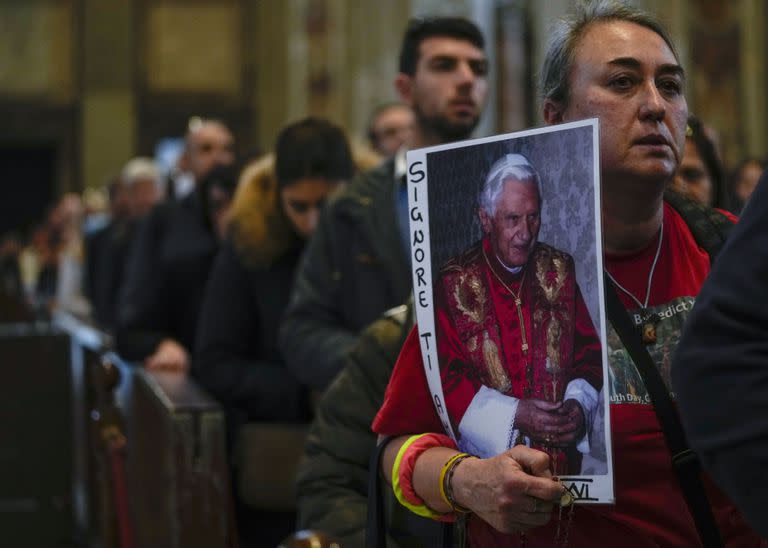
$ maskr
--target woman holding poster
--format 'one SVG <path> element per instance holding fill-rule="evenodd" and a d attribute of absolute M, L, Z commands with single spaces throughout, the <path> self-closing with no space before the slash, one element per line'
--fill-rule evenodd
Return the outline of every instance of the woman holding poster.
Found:
<path fill-rule="evenodd" d="M 760 541 L 729 502 L 706 481 L 711 519 L 723 540 L 701 536 L 673 469 L 672 456 L 643 382 L 636 382 L 635 366 L 620 342 L 607 353 L 606 341 L 618 341 L 599 313 L 589 313 L 603 343 L 603 355 L 610 355 L 607 378 L 593 384 L 587 369 L 562 378 L 548 409 L 550 435 L 560 437 L 550 442 L 547 433 L 527 425 L 514 390 L 525 390 L 526 379 L 505 369 L 507 377 L 492 373 L 497 352 L 503 365 L 501 345 L 524 347 L 522 324 L 528 321 L 518 319 L 517 336 L 478 333 L 474 343 L 471 336 L 457 349 L 483 360 L 486 379 L 495 378 L 494 396 L 482 402 L 471 390 L 466 398 L 468 411 L 477 403 L 477 429 L 486 427 L 482 412 L 494 406 L 508 382 L 518 403 L 510 429 L 493 428 L 500 453 L 480 459 L 462 444 L 462 424 L 468 412 L 455 414 L 443 393 L 451 385 L 433 377 L 443 329 L 457 320 L 432 318 L 417 302 L 418 332 L 413 331 L 404 345 L 373 428 L 381 436 L 393 436 L 384 449 L 382 471 L 402 504 L 417 513 L 447 522 L 466 515 L 469 546 L 634 546 L 760 546 Z M 602 232 L 605 249 L 605 267 L 619 300 L 639 329 L 654 335 L 642 341 L 663 378 L 688 311 L 709 269 L 709 254 L 699 247 L 684 217 L 662 197 L 676 170 L 684 147 L 687 107 L 684 95 L 685 75 L 669 36 L 656 20 L 635 8 L 614 2 L 594 1 L 581 4 L 574 17 L 555 27 L 542 72 L 543 116 L 550 125 L 598 117 L 600 124 L 599 136 Z M 609 438 L 602 441 L 614 449 L 606 473 L 582 477 L 580 481 L 552 475 L 552 455 L 536 446 L 580 444 L 589 405 L 567 395 L 568 385 L 579 378 L 610 405 L 603 418 Z M 565 146 L 542 158 L 526 154 L 541 174 L 547 162 L 555 164 L 565 180 L 584 156 L 581 146 Z M 493 250 L 500 265 L 516 269 L 514 257 L 537 253 L 531 237 L 528 248 L 520 235 L 505 257 L 503 246 L 483 245 L 474 250 L 477 265 Z M 578 194 L 548 209 L 558 210 L 567 228 L 583 217 Z M 563 509 L 572 497 L 587 499 L 583 494 L 606 477 L 611 485 L 600 485 L 600 504 L 579 504 Z M 486 294 L 458 289 L 459 299 L 470 312 Z M 432 261 L 438 266 L 467 247 L 452 250 L 435 258 L 437 241 L 430 240 Z M 575 328 L 588 334 L 588 323 L 579 319 L 579 303 L 574 298 Z M 512 415 L 511 400 L 502 400 L 506 404 L 487 416 Z M 510 285 L 507 292 L 521 294 L 512 304 L 525 299 L 521 268 L 519 288 Z M 429 204 L 432 222 L 447 211 Z M 577 282 L 585 296 L 596 289 L 583 284 L 584 276 Z M 552 332 L 552 342 L 564 340 L 562 328 Z M 556 421 L 551 412 L 561 409 L 572 401 Z M 525 229 L 530 233 L 536 222 L 534 214 Z M 544 268 L 546 281 L 556 270 Z M 577 273 L 582 259 L 566 248 L 576 259 Z M 441 298 L 452 298 L 450 286 Z M 532 390 L 547 385 L 533 381 Z M 526 428 L 531 445 L 524 442 Z M 632 386 L 621 379 L 634 379 Z"/>

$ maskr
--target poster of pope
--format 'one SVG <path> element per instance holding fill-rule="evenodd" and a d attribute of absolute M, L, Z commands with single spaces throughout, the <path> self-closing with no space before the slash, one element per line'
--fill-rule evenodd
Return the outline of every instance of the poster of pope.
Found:
<path fill-rule="evenodd" d="M 602 300 L 602 262 L 596 121 L 592 120 L 412 151 L 407 155 L 416 309 L 428 383 L 445 429 L 456 440 L 461 450 L 482 457 L 494 456 L 520 443 L 549 453 L 553 473 L 569 483 L 588 484 L 586 502 L 607 502 L 613 499 L 612 488 L 608 404 L 604 387 L 607 372 L 604 304 Z"/>

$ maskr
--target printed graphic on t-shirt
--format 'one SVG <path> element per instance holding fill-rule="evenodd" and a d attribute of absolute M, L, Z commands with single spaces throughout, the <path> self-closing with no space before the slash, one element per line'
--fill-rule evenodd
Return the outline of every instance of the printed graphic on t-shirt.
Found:
<path fill-rule="evenodd" d="M 660 320 L 655 326 L 657 342 L 646 346 L 673 398 L 670 377 L 672 354 L 680 338 L 683 325 L 695 302 L 695 297 L 680 297 L 668 303 L 648 308 L 649 312 L 657 314 Z M 610 403 L 615 404 L 650 404 L 651 400 L 641 376 L 629 354 L 622 344 L 613 326 L 609 324 L 607 330 L 610 385 Z M 639 310 L 631 310 L 630 315 L 639 330 L 643 323 L 643 318 Z"/>

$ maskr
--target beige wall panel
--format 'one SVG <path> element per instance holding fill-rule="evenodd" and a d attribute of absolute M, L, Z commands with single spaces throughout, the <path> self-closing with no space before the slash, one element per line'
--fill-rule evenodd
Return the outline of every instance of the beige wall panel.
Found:
<path fill-rule="evenodd" d="M 473 4 L 472 0 L 411 0 L 411 11 L 414 16 L 424 16 L 443 15 L 470 17 L 473 15 Z"/>
<path fill-rule="evenodd" d="M 82 102 L 83 129 L 82 140 L 82 169 L 85 187 L 97 187 L 102 185 L 106 179 L 119 171 L 124 164 L 134 154 L 135 128 L 135 111 L 132 94 L 128 92 L 100 92 L 91 94 Z"/>
<path fill-rule="evenodd" d="M 687 69 L 689 65 L 689 16 L 690 18 L 689 8 L 690 0 L 646 0 L 636 3 L 642 8 L 647 10 L 656 16 L 666 27 L 671 35 L 680 57 L 683 67 Z"/>
<path fill-rule="evenodd" d="M 146 79 L 149 89 L 155 92 L 211 92 L 238 95 L 241 85 L 240 12 L 238 5 L 194 4 L 166 4 L 150 7 L 147 16 L 147 39 Z"/>
<path fill-rule="evenodd" d="M 287 60 L 288 69 L 285 75 L 286 79 L 284 82 L 274 82 L 284 87 L 282 93 L 286 93 L 287 97 L 286 109 L 283 114 L 283 118 L 275 129 L 275 132 L 287 122 L 295 120 L 307 114 L 309 101 L 308 92 L 308 83 L 310 60 L 310 46 L 308 34 L 306 30 L 306 16 L 309 8 L 310 0 L 287 0 L 288 10 L 286 14 L 288 18 L 287 26 L 287 35 L 282 36 L 282 40 L 287 41 Z"/>
<path fill-rule="evenodd" d="M 327 26 L 327 48 L 324 66 L 328 79 L 328 93 L 323 106 L 325 111 L 317 113 L 322 114 L 343 127 L 348 128 L 348 116 L 346 111 L 348 106 L 345 102 L 349 97 L 346 91 L 348 87 L 348 82 L 352 77 L 346 57 L 346 53 L 350 47 L 349 37 L 346 32 L 346 18 L 348 14 L 346 0 L 327 0 L 326 4 L 329 22 Z"/>
<path fill-rule="evenodd" d="M 362 136 L 370 111 L 380 103 L 397 99 L 392 83 L 395 76 L 401 37 L 411 11 L 410 0 L 287 0 L 283 2 L 256 2 L 257 37 L 257 95 L 255 99 L 259 123 L 259 140 L 265 148 L 270 148 L 276 133 L 285 123 L 310 114 L 325 116 L 344 127 L 352 137 Z M 308 15 L 311 9 L 321 9 L 327 19 L 313 33 L 308 32 Z M 317 76 L 328 77 L 325 82 Z"/>
<path fill-rule="evenodd" d="M 82 68 L 82 85 L 85 94 L 93 90 L 122 90 L 133 87 L 135 46 L 134 39 L 134 6 L 128 2 L 104 2 L 104 0 L 83 0 L 83 14 L 81 23 L 83 49 Z"/>
<path fill-rule="evenodd" d="M 348 10 L 346 25 L 349 45 L 347 61 L 348 67 L 348 80 L 344 91 L 347 95 L 344 101 L 347 127 L 353 136 L 363 140 L 370 112 L 381 103 L 399 100 L 393 83 L 397 73 L 399 52 L 402 36 L 411 13 L 411 3 L 407 0 L 393 0 L 389 2 L 358 2 L 347 0 Z"/>
<path fill-rule="evenodd" d="M 280 81 L 284 80 L 284 74 L 287 68 L 283 62 L 285 45 L 277 41 L 269 47 L 272 36 L 279 34 L 285 19 L 283 13 L 285 9 L 285 3 L 260 2 L 256 1 L 254 8 L 255 55 L 256 85 L 252 99 L 252 103 L 257 116 L 256 140 L 262 149 L 268 149 L 272 146 L 273 134 L 271 129 L 275 124 L 276 113 L 283 110 L 284 94 L 278 94 L 273 91 Z"/>
<path fill-rule="evenodd" d="M 0 3 L 0 94 L 24 96 L 45 96 L 55 101 L 69 101 L 73 96 L 74 84 L 72 54 L 72 31 L 73 19 L 71 5 L 67 3 L 19 2 Z"/>
<path fill-rule="evenodd" d="M 741 11 L 740 16 L 742 28 L 744 29 L 741 47 L 741 61 L 743 68 L 741 79 L 741 97 L 744 107 L 742 111 L 742 125 L 745 139 L 745 147 L 735 153 L 731 159 L 732 165 L 748 155 L 764 156 L 768 150 L 768 142 L 766 138 L 766 115 L 768 111 L 766 107 L 766 84 L 765 69 L 768 64 L 765 35 L 767 10 L 764 0 L 741 0 Z"/>
<path fill-rule="evenodd" d="M 291 92 L 289 88 L 291 71 L 295 68 L 288 61 L 290 57 L 290 48 L 294 47 L 292 37 L 289 32 L 291 21 L 291 7 L 289 2 L 257 1 L 255 5 L 255 20 L 253 24 L 256 44 L 256 87 L 253 99 L 254 103 L 254 110 L 257 114 L 257 141 L 265 151 L 272 148 L 276 134 L 286 116 Z"/>

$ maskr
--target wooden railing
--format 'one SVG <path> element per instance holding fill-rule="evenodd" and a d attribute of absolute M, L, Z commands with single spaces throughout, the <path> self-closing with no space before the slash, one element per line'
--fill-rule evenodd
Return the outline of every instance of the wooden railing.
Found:
<path fill-rule="evenodd" d="M 52 546 L 79 546 L 83 540 L 75 521 L 77 500 L 72 479 L 76 443 L 73 436 L 72 408 L 73 400 L 69 337 L 57 331 L 49 324 L 0 324 L 0 370 L 2 374 L 0 385 L 0 545 L 33 548 L 48 548 Z"/>
<path fill-rule="evenodd" d="M 225 453 L 225 422 L 221 407 L 189 378 L 181 374 L 151 373 L 123 361 L 111 351 L 111 338 L 87 323 L 66 314 L 58 314 L 46 329 L 45 336 L 59 341 L 57 370 L 66 371 L 68 382 L 59 383 L 68 394 L 67 412 L 59 414 L 71 435 L 70 442 L 63 450 L 70 460 L 71 523 L 69 528 L 79 540 L 76 544 L 112 548 L 229 548 L 236 545 L 230 498 L 230 482 Z M 35 363 L 52 362 L 44 356 L 32 356 Z M 59 454 L 47 452 L 45 459 L 60 458 Z M 8 545 L 31 546 L 35 544 L 18 543 Z"/>
<path fill-rule="evenodd" d="M 135 372 L 129 438 L 129 474 L 132 496 L 142 504 L 133 505 L 139 546 L 186 548 L 235 546 L 231 514 L 230 480 L 226 462 L 224 417 L 220 407 L 188 377 L 174 373 L 150 373 L 140 369 Z"/>

